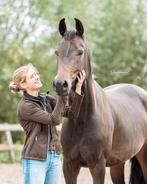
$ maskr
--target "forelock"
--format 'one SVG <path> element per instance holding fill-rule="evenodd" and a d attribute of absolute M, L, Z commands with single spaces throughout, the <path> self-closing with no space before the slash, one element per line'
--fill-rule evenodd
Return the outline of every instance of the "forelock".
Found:
<path fill-rule="evenodd" d="M 76 30 L 75 29 L 72 29 L 68 30 L 65 34 L 64 38 L 66 39 L 64 40 L 72 40 L 76 35 Z"/>

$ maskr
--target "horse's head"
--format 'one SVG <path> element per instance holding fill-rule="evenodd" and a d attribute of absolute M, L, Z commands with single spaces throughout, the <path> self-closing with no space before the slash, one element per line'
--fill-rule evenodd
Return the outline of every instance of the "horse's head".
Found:
<path fill-rule="evenodd" d="M 75 29 L 71 29 L 67 30 L 65 22 L 65 19 L 62 19 L 59 23 L 59 31 L 62 37 L 62 38 L 55 52 L 55 53 L 57 57 L 57 74 L 53 83 L 55 89 L 59 96 L 60 95 L 68 95 L 71 88 L 75 88 L 76 81 L 76 77 L 79 71 L 80 71 L 85 68 L 85 64 L 86 50 L 87 50 L 85 42 L 83 37 L 84 29 L 82 24 L 81 21 L 75 18 L 75 20 L 76 24 Z"/>

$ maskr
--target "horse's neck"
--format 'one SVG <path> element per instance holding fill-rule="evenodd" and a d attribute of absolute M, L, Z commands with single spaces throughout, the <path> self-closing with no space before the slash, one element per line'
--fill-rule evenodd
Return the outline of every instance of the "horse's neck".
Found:
<path fill-rule="evenodd" d="M 84 57 L 85 63 L 84 69 L 86 72 L 86 81 L 85 79 L 84 83 L 82 87 L 82 90 L 84 94 L 84 97 L 82 105 L 80 112 L 79 117 L 86 117 L 90 115 L 95 112 L 96 112 L 101 109 L 102 112 L 104 104 L 103 102 L 105 101 L 105 95 L 103 90 L 96 82 L 93 78 L 92 76 L 91 61 L 91 56 L 89 48 L 87 46 L 87 51 Z"/>
<path fill-rule="evenodd" d="M 81 113 L 82 117 L 84 112 L 85 115 L 84 116 L 90 115 L 92 113 L 98 110 L 102 109 L 103 103 L 103 101 L 105 97 L 103 89 L 97 84 L 96 83 L 92 78 L 91 76 L 90 79 L 86 80 L 84 84 L 82 89 L 84 94 L 84 97 L 81 109 Z"/>

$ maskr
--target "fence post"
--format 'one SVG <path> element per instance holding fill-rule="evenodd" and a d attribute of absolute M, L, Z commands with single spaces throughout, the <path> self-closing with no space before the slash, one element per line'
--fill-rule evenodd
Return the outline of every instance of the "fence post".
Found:
<path fill-rule="evenodd" d="M 13 142 L 11 132 L 12 131 L 8 130 L 6 132 L 6 137 L 8 142 L 8 146 L 10 151 L 9 151 L 11 162 L 14 163 L 15 161 L 15 153 L 13 147 Z"/>

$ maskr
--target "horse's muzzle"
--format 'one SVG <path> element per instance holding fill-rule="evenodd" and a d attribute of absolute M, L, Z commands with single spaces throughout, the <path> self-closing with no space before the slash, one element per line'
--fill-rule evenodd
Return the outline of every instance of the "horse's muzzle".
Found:
<path fill-rule="evenodd" d="M 68 84 L 66 80 L 54 80 L 53 85 L 54 90 L 56 91 L 58 95 L 64 95 L 64 96 L 68 95 Z"/>

